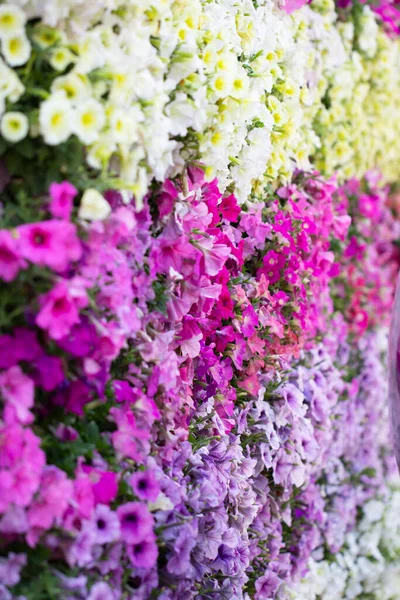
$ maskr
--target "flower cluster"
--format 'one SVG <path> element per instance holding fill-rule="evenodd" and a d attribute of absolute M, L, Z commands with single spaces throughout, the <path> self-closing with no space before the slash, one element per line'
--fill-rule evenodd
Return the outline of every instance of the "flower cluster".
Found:
<path fill-rule="evenodd" d="M 289 15 L 269 1 L 233 3 L 201 0 L 154 2 L 149 10 L 146 2 L 111 2 L 97 2 L 88 7 L 74 1 L 55 8 L 52 2 L 19 2 L 1 5 L 0 24 L 2 87 L 0 91 L 1 135 L 7 148 L 10 143 L 19 157 L 34 156 L 38 136 L 49 146 L 75 153 L 82 145 L 88 148 L 85 159 L 89 168 L 114 180 L 112 187 L 122 190 L 126 201 L 133 192 L 139 205 L 153 177 L 160 181 L 181 171 L 186 160 L 201 160 L 208 165 L 208 178 L 218 177 L 222 190 L 234 191 L 241 204 L 263 183 L 288 182 L 295 168 L 310 168 L 310 159 L 316 159 L 318 171 L 329 176 L 337 169 L 341 177 L 362 176 L 368 168 L 379 165 L 386 178 L 394 181 L 398 174 L 398 107 L 396 101 L 400 86 L 397 64 L 399 52 L 398 42 L 379 31 L 376 19 L 365 6 L 354 21 L 336 24 L 335 4 L 318 0 Z M 12 160 L 13 171 L 21 167 L 19 160 Z"/>
<path fill-rule="evenodd" d="M 357 180 L 351 180 L 341 187 L 337 196 L 338 200 L 337 211 L 343 210 L 352 216 L 352 223 L 346 243 L 342 245 L 341 270 L 335 282 L 334 304 L 337 310 L 343 311 L 350 324 L 350 330 L 358 336 L 363 334 L 369 326 L 383 327 L 388 324 L 393 298 L 393 281 L 396 279 L 400 255 L 396 242 L 400 236 L 400 228 L 396 204 L 388 194 L 389 188 L 383 185 L 379 174 L 370 172 L 362 183 Z"/>
<path fill-rule="evenodd" d="M 190 166 L 187 177 L 166 182 L 145 198 L 142 211 L 124 203 L 119 192 L 86 190 L 76 204 L 79 192 L 70 182 L 52 183 L 42 209 L 43 221 L 11 225 L 19 217 L 5 207 L 9 228 L 1 230 L 0 273 L 6 284 L 3 319 L 7 319 L 8 331 L 0 340 L 3 352 L 0 386 L 3 401 L 1 494 L 2 498 L 0 529 L 12 544 L 23 537 L 35 556 L 38 547 L 59 556 L 56 570 L 43 569 L 43 585 L 59 590 L 73 584 L 67 567 L 82 571 L 81 589 L 97 595 L 97 587 L 114 598 L 120 588 L 145 599 L 157 585 L 168 598 L 214 593 L 238 597 L 246 591 L 258 598 L 304 571 L 310 554 L 324 535 L 333 549 L 341 547 L 336 516 L 343 508 L 344 486 L 339 497 L 331 495 L 318 530 L 312 510 L 306 517 L 298 507 L 321 496 L 320 477 L 331 477 L 333 488 L 344 474 L 341 462 L 361 487 L 358 494 L 350 484 L 347 490 L 348 522 L 342 520 L 342 535 L 354 524 L 356 507 L 378 486 L 371 479 L 366 490 L 363 472 L 381 473 L 377 444 L 370 442 L 377 430 L 364 431 L 365 444 L 350 444 L 346 421 L 361 427 L 367 417 L 380 427 L 380 417 L 373 402 L 353 412 L 357 386 L 355 378 L 348 384 L 344 371 L 350 349 L 341 349 L 349 329 L 344 320 L 335 319 L 336 340 L 332 339 L 330 286 L 339 286 L 341 265 L 334 246 L 350 245 L 346 189 L 320 179 L 318 174 L 297 174 L 292 184 L 251 203 L 244 212 L 233 195 L 222 195 L 216 181 L 206 183 L 202 169 Z M 25 595 L 34 561 L 30 560 L 17 590 Z M 310 347 L 315 335 L 324 335 L 330 352 Z M 277 559 L 289 542 L 292 550 L 283 564 Z M 19 202 L 17 181 L 7 187 Z M 394 268 L 393 256 L 385 254 L 389 270 Z M 340 372 L 333 362 L 337 352 L 342 365 Z M 124 583 L 129 572 L 137 584 Z M 287 361 L 300 360 L 294 371 Z M 156 567 L 158 556 L 165 567 Z"/>

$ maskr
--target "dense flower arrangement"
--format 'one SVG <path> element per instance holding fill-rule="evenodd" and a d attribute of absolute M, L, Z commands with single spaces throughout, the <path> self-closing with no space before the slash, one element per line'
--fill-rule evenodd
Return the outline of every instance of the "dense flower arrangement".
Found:
<path fill-rule="evenodd" d="M 398 178 L 400 73 L 398 40 L 387 35 L 369 7 L 343 8 L 344 20 L 339 20 L 333 3 L 318 0 L 300 9 L 302 2 L 156 1 L 99 0 L 94 2 L 18 1 L 0 4 L 0 157 L 1 224 L 0 235 L 0 598 L 92 600 L 146 599 L 177 600 L 363 597 L 396 599 L 398 541 L 387 532 L 400 494 L 386 482 L 393 476 L 386 423 L 382 348 L 386 336 L 376 328 L 387 325 L 399 257 L 400 227 L 393 185 Z"/>

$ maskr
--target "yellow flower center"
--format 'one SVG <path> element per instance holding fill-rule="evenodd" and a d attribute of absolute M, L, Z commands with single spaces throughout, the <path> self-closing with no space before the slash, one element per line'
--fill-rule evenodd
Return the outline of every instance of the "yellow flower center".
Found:
<path fill-rule="evenodd" d="M 51 125 L 56 128 L 57 127 L 61 124 L 62 120 L 62 114 L 60 113 L 54 113 L 52 117 L 51 118 Z"/>
<path fill-rule="evenodd" d="M 83 114 L 81 119 L 83 126 L 88 127 L 92 126 L 94 124 L 95 120 L 94 115 L 91 113 L 87 113 Z"/>
<path fill-rule="evenodd" d="M 15 18 L 13 15 L 5 13 L 0 18 L 0 24 L 6 27 L 11 27 L 13 26 L 15 22 Z"/>
<path fill-rule="evenodd" d="M 9 43 L 9 49 L 12 54 L 17 54 L 21 48 L 22 43 L 20 39 L 16 38 L 12 39 L 11 39 Z"/>

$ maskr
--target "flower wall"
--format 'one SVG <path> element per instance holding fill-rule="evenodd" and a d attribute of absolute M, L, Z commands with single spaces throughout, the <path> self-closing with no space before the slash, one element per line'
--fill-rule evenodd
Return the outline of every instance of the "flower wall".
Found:
<path fill-rule="evenodd" d="M 399 263 L 400 52 L 396 5 L 337 4 L 324 0 L 275 4 L 271 2 L 99 0 L 95 2 L 18 0 L 0 4 L 0 184 L 1 200 L 0 259 L 0 599 L 139 600 L 241 599 L 314 600 L 357 599 L 399 599 L 400 495 L 387 426 L 385 376 L 386 333 Z"/>

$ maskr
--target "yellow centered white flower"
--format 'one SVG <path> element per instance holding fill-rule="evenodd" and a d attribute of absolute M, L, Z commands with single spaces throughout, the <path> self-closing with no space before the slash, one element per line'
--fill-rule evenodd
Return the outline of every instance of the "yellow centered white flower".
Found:
<path fill-rule="evenodd" d="M 50 65 L 56 70 L 61 72 L 65 70 L 72 62 L 74 62 L 75 58 L 71 51 L 67 48 L 57 48 L 52 52 L 50 60 Z"/>
<path fill-rule="evenodd" d="M 0 129 L 2 136 L 7 140 L 11 142 L 18 142 L 25 138 L 28 133 L 29 127 L 29 123 L 28 119 L 26 115 L 20 112 L 15 111 L 11 111 L 4 114 L 1 120 Z"/>
<path fill-rule="evenodd" d="M 78 213 L 79 218 L 92 221 L 100 221 L 105 219 L 111 214 L 111 207 L 110 205 L 100 192 L 92 188 L 88 188 L 84 193 L 82 197 L 80 207 Z"/>
<path fill-rule="evenodd" d="M 23 93 L 25 89 L 23 85 L 19 79 L 17 74 L 11 69 L 0 59 L 0 95 L 4 98 L 8 98 L 12 102 L 17 102 Z"/>
<path fill-rule="evenodd" d="M 62 93 L 55 93 L 47 100 L 42 103 L 40 107 L 39 119 L 40 131 L 46 143 L 50 145 L 57 145 L 67 140 L 72 133 L 73 111 L 70 103 Z"/>
<path fill-rule="evenodd" d="M 25 13 L 17 6 L 9 4 L 2 4 L 0 7 L 0 38 L 3 39 L 20 35 L 24 33 L 24 28 L 26 20 Z"/>
<path fill-rule="evenodd" d="M 112 135 L 116 143 L 126 143 L 131 144 L 137 140 L 137 125 L 134 116 L 131 111 L 127 111 L 126 109 L 117 109 L 112 112 L 110 119 L 110 127 Z"/>
<path fill-rule="evenodd" d="M 13 67 L 24 65 L 29 59 L 31 52 L 31 46 L 29 41 L 23 33 L 22 34 L 9 37 L 3 39 L 1 47 L 4 58 L 9 65 Z"/>
<path fill-rule="evenodd" d="M 39 24 L 34 30 L 33 37 L 35 41 L 40 47 L 44 49 L 48 48 L 56 43 L 60 38 L 60 33 L 56 30 L 43 24 Z"/>
<path fill-rule="evenodd" d="M 72 127 L 73 131 L 84 144 L 90 145 L 98 139 L 99 134 L 105 123 L 105 114 L 103 106 L 96 99 L 88 99 L 77 107 L 74 116 L 73 125 Z"/>
<path fill-rule="evenodd" d="M 86 76 L 73 73 L 56 78 L 53 82 L 51 88 L 51 92 L 63 92 L 67 99 L 73 104 L 78 104 L 89 97 L 90 97 L 90 88 Z"/>

